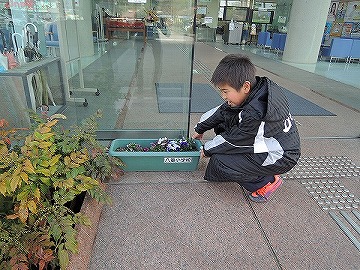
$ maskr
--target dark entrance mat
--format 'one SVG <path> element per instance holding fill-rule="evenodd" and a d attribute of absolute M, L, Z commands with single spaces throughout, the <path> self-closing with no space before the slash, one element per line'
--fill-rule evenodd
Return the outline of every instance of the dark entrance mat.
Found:
<path fill-rule="evenodd" d="M 156 83 L 156 89 L 159 112 L 162 113 L 180 113 L 186 111 L 189 101 L 188 94 L 184 89 L 184 84 L 180 83 Z M 210 84 L 194 83 L 193 86 L 191 100 L 191 106 L 190 113 L 203 113 L 223 103 L 222 99 L 215 89 Z M 288 98 L 291 114 L 295 116 L 334 116 L 336 115 L 310 101 L 299 96 L 286 89 L 285 88 L 284 93 Z"/>
<path fill-rule="evenodd" d="M 289 104 L 291 114 L 295 116 L 335 116 L 337 115 L 333 113 L 302 97 L 286 89 L 284 89 L 284 93 L 287 97 Z"/>

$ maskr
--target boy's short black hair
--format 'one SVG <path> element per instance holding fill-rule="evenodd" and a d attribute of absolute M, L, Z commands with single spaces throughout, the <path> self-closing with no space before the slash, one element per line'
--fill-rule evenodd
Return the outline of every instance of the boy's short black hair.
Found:
<path fill-rule="evenodd" d="M 245 81 L 249 81 L 252 87 L 256 82 L 256 68 L 247 56 L 239 54 L 229 54 L 222 59 L 219 63 L 212 75 L 211 82 L 216 86 L 223 84 L 227 84 L 237 90 L 241 88 Z"/>

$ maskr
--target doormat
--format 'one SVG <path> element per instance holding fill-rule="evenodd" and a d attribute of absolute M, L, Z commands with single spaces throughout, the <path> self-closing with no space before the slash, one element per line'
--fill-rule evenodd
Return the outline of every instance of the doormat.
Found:
<path fill-rule="evenodd" d="M 179 113 L 187 111 L 189 100 L 189 94 L 184 92 L 184 84 L 180 83 L 155 83 L 159 113 Z M 190 113 L 203 113 L 223 103 L 224 102 L 217 91 L 210 84 L 194 83 L 192 91 Z M 291 114 L 294 116 L 334 116 L 336 115 L 310 101 L 299 96 L 286 89 L 282 90 L 288 99 Z"/>

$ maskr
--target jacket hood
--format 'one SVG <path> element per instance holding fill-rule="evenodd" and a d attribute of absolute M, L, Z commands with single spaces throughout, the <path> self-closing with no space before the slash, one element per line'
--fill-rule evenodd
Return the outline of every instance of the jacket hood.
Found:
<path fill-rule="evenodd" d="M 274 82 L 265 77 L 257 77 L 257 82 L 246 101 L 245 100 L 244 105 L 247 104 L 253 108 L 257 112 L 259 119 L 263 119 L 267 121 L 278 121 L 287 118 L 289 113 L 289 106 L 286 97 L 283 92 L 281 87 Z"/>

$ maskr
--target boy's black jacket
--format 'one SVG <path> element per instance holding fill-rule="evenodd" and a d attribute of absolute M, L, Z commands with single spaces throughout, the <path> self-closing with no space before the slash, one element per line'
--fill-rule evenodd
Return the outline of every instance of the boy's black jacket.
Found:
<path fill-rule="evenodd" d="M 207 157 L 217 153 L 224 154 L 255 153 L 268 153 L 268 157 L 263 165 L 267 165 L 275 163 L 278 159 L 282 158 L 285 151 L 300 152 L 300 140 L 295 122 L 290 113 L 288 102 L 280 86 L 266 77 L 256 77 L 257 82 L 251 91 L 248 97 L 240 107 L 231 107 L 225 103 L 204 113 L 195 127 L 195 131 L 200 134 L 213 128 L 217 136 L 204 144 L 204 152 Z"/>

